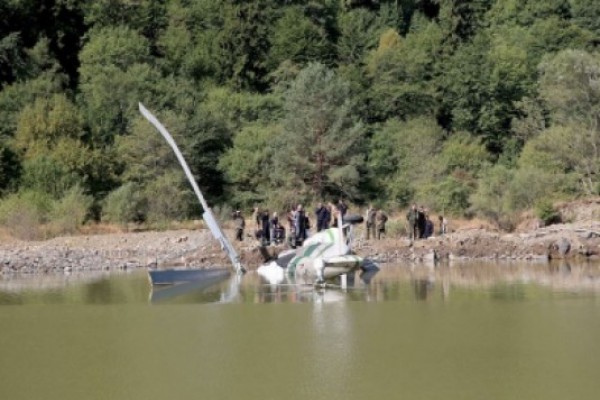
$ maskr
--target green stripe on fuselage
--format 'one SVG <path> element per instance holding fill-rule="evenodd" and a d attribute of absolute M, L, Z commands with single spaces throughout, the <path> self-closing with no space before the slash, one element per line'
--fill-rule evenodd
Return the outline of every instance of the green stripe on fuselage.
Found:
<path fill-rule="evenodd" d="M 295 273 L 296 268 L 300 261 L 311 256 L 315 251 L 318 251 L 317 256 L 321 255 L 328 249 L 334 245 L 332 243 L 324 244 L 320 243 L 316 243 L 308 246 L 304 249 L 302 253 L 293 258 L 288 265 L 287 270 L 288 273 L 291 274 Z M 319 252 L 319 247 L 322 247 Z"/>

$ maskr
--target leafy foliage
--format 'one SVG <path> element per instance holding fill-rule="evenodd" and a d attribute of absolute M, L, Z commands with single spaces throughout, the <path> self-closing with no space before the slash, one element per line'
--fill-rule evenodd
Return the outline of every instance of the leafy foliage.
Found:
<path fill-rule="evenodd" d="M 105 221 L 125 225 L 130 222 L 140 221 L 143 217 L 142 212 L 145 209 L 142 195 L 139 186 L 132 182 L 128 182 L 113 191 L 104 199 L 104 203 L 102 209 L 102 220 Z"/>
<path fill-rule="evenodd" d="M 285 95 L 285 116 L 282 122 L 282 133 L 276 139 L 276 151 L 273 157 L 274 168 L 271 176 L 284 189 L 292 192 L 300 199 L 323 198 L 331 196 L 357 197 L 356 189 L 360 181 L 360 165 L 364 159 L 364 151 L 361 145 L 363 126 L 352 117 L 351 104 L 348 99 L 349 86 L 322 64 L 312 63 L 301 71 Z"/>
<path fill-rule="evenodd" d="M 161 221 L 199 215 L 187 185 L 168 146 L 138 114 L 138 101 L 149 107 L 172 132 L 210 203 L 224 210 L 262 203 L 283 207 L 296 202 L 343 197 L 357 203 L 372 201 L 395 208 L 417 201 L 440 211 L 469 215 L 475 212 L 509 226 L 519 211 L 559 199 L 598 194 L 600 187 L 599 35 L 600 7 L 594 0 L 395 0 L 285 0 L 100 0 L 0 1 L 0 186 L 0 204 L 6 203 L 3 223 L 22 221 L 25 236 L 42 236 L 50 231 L 32 227 L 40 224 L 70 231 L 88 217 L 123 223 L 134 220 Z M 63 219 L 67 207 L 88 209 L 69 221 Z"/>

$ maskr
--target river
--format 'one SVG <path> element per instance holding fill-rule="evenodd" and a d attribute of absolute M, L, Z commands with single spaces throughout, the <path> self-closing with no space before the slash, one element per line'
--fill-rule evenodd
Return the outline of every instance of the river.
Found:
<path fill-rule="evenodd" d="M 316 290 L 308 285 L 269 286 L 253 273 L 208 288 L 181 292 L 172 289 L 152 291 L 143 272 L 82 277 L 69 276 L 0 278 L 0 399 L 302 399 L 525 399 L 597 399 L 600 394 L 600 269 L 599 265 L 539 264 L 469 264 L 450 266 L 385 266 L 374 276 L 355 279 L 347 289 Z"/>

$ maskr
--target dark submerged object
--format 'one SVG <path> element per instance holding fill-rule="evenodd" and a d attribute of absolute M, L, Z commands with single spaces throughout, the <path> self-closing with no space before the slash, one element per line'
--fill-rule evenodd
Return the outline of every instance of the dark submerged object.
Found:
<path fill-rule="evenodd" d="M 209 281 L 218 280 L 229 277 L 231 273 L 231 270 L 220 268 L 215 269 L 174 269 L 152 270 L 148 271 L 150 281 L 152 285 L 171 285 L 192 282 Z"/>

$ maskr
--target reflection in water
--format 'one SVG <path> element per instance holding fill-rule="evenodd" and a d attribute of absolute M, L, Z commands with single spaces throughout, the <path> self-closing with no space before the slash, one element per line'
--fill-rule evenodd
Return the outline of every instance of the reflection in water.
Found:
<path fill-rule="evenodd" d="M 347 281 L 347 287 L 340 287 L 340 280 L 331 283 L 326 289 L 314 286 L 312 282 L 286 277 L 282 284 L 271 284 L 255 273 L 235 277 L 221 286 L 208 289 L 214 292 L 219 291 L 220 295 L 209 297 L 193 296 L 181 301 L 205 301 L 265 303 L 324 303 L 350 301 L 373 302 L 407 300 L 427 301 L 436 300 L 449 301 L 453 292 L 464 296 L 465 290 L 478 288 L 486 291 L 491 299 L 502 300 L 523 300 L 539 294 L 543 287 L 551 289 L 548 293 L 559 293 L 580 292 L 595 293 L 600 292 L 600 266 L 587 264 L 572 266 L 565 262 L 558 264 L 494 264 L 476 263 L 427 265 L 387 266 L 349 275 Z"/>
<path fill-rule="evenodd" d="M 280 284 L 270 284 L 255 273 L 234 276 L 230 279 L 203 283 L 191 283 L 163 289 L 150 289 L 145 271 L 125 274 L 82 276 L 78 279 L 62 276 L 0 276 L 0 304 L 57 304 L 61 303 L 104 304 L 145 303 L 149 298 L 151 303 L 298 303 L 354 301 L 373 302 L 407 300 L 448 301 L 472 289 L 483 289 L 492 299 L 523 300 L 543 293 L 586 293 L 594 295 L 600 292 L 600 264 L 571 264 L 565 261 L 557 263 L 513 263 L 497 264 L 476 262 L 459 264 L 418 265 L 387 265 L 350 275 L 347 280 L 347 287 L 342 287 L 339 278 L 324 289 L 314 286 L 312 282 L 287 278 Z"/>
<path fill-rule="evenodd" d="M 215 276 L 210 278 L 162 287 L 152 286 L 151 289 L 149 302 L 154 303 L 178 296 L 184 295 L 191 292 L 200 292 L 227 280 L 228 280 L 229 275 L 221 275 L 219 276 Z M 231 279 L 231 282 L 235 282 L 237 279 Z"/>
<path fill-rule="evenodd" d="M 413 283 L 415 294 L 415 298 L 418 300 L 426 300 L 433 291 L 434 287 L 434 283 L 433 280 L 425 279 L 415 279 Z"/>

